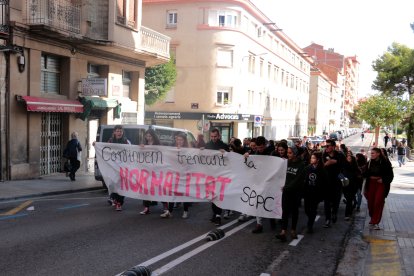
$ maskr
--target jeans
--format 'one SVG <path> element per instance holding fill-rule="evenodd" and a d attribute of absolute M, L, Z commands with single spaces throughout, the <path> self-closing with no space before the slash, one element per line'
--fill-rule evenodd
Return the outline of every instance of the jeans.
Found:
<path fill-rule="evenodd" d="M 400 165 L 405 165 L 405 155 L 398 155 L 398 162 L 400 167 L 402 166 Z"/>

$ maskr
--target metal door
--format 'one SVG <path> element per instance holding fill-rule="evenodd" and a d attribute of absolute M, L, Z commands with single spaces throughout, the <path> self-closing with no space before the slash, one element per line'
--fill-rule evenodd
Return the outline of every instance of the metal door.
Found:
<path fill-rule="evenodd" d="M 62 135 L 61 131 L 62 125 L 62 119 L 60 113 L 42 113 L 41 130 L 40 160 L 40 175 L 46 175 L 62 171 L 61 170 L 61 162 L 62 150 L 61 146 L 62 142 Z"/>

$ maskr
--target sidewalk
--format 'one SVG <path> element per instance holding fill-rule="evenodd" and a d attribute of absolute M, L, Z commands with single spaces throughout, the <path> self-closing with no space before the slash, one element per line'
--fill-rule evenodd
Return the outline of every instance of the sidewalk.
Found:
<path fill-rule="evenodd" d="M 396 161 L 392 161 L 394 169 L 395 178 L 392 184 L 390 193 L 386 200 L 381 223 L 380 224 L 381 230 L 373 230 L 368 227 L 369 219 L 365 198 L 363 207 L 360 213 L 355 214 L 354 227 L 350 234 L 343 257 L 338 266 L 336 275 L 414 275 L 414 162 L 407 162 L 405 166 L 399 167 Z"/>
<path fill-rule="evenodd" d="M 4 201 L 20 199 L 31 198 L 40 196 L 61 194 L 68 193 L 91 190 L 102 189 L 102 183 L 95 180 L 93 173 L 78 172 L 76 175 L 76 181 L 72 181 L 62 173 L 41 177 L 37 179 L 19 180 L 0 182 L 0 201 Z"/>

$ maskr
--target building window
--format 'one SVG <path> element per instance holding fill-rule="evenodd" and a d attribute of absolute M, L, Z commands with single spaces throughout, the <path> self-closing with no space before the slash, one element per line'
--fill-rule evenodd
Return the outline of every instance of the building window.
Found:
<path fill-rule="evenodd" d="M 175 101 L 175 89 L 173 86 L 167 93 L 165 99 L 165 103 L 174 103 Z"/>
<path fill-rule="evenodd" d="M 255 56 L 253 55 L 249 55 L 249 61 L 248 68 L 248 72 L 252 74 L 255 74 L 255 67 L 256 63 Z"/>
<path fill-rule="evenodd" d="M 175 10 L 168 10 L 167 13 L 167 28 L 176 28 L 177 26 L 177 11 Z"/>
<path fill-rule="evenodd" d="M 211 10 L 209 11 L 208 24 L 210 26 L 231 27 L 235 28 L 238 24 L 237 21 L 238 17 L 237 13 L 233 11 L 217 10 Z"/>
<path fill-rule="evenodd" d="M 130 97 L 130 90 L 131 86 L 132 74 L 131 72 L 123 71 L 122 79 L 123 87 L 123 91 L 122 96 L 128 98 Z"/>
<path fill-rule="evenodd" d="M 223 67 L 232 68 L 233 66 L 233 51 L 231 50 L 222 49 L 218 49 L 217 54 L 217 66 L 219 67 Z"/>
<path fill-rule="evenodd" d="M 98 78 L 100 77 L 99 70 L 99 65 L 88 64 L 88 78 Z"/>
<path fill-rule="evenodd" d="M 261 58 L 260 60 L 260 64 L 259 71 L 260 69 L 259 73 L 261 78 L 265 77 L 264 76 L 264 59 Z"/>
<path fill-rule="evenodd" d="M 136 20 L 137 16 L 136 12 L 137 6 L 137 0 L 117 0 L 117 23 L 120 24 L 133 28 L 137 27 L 136 26 Z"/>
<path fill-rule="evenodd" d="M 55 56 L 42 54 L 41 59 L 41 92 L 43 93 L 60 94 L 60 70 L 61 62 L 59 57 Z"/>
<path fill-rule="evenodd" d="M 231 103 L 230 100 L 231 102 L 230 96 L 231 98 L 231 93 L 230 89 L 226 88 L 220 88 L 222 89 L 218 89 L 217 93 L 217 97 L 216 104 L 219 105 L 227 105 Z"/>

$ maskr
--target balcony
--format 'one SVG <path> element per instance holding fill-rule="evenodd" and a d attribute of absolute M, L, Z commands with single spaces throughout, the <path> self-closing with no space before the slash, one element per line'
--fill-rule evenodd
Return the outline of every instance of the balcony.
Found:
<path fill-rule="evenodd" d="M 152 52 L 160 56 L 167 57 L 169 58 L 170 37 L 161 34 L 151 29 L 150 29 L 143 26 L 140 28 L 141 40 L 141 46 L 142 50 L 145 50 L 149 52 Z"/>
<path fill-rule="evenodd" d="M 7 37 L 9 34 L 9 17 L 8 13 L 9 7 L 8 0 L 0 0 L 0 37 Z"/>
<path fill-rule="evenodd" d="M 80 34 L 81 12 L 81 0 L 26 0 L 26 16 L 25 21 L 28 26 L 40 26 L 47 27 L 46 29 L 56 30 L 68 32 L 76 34 Z"/>

